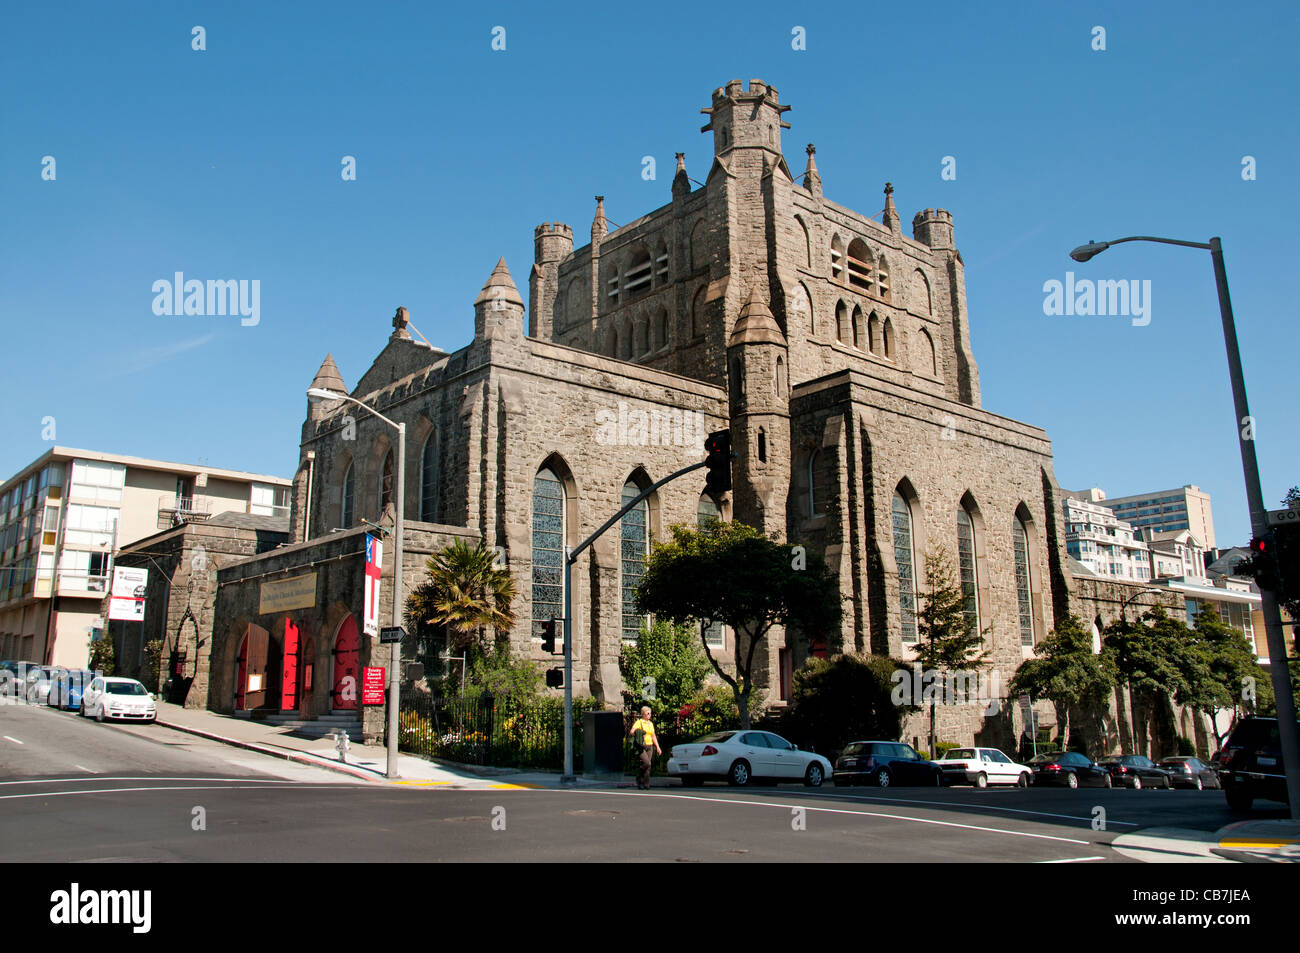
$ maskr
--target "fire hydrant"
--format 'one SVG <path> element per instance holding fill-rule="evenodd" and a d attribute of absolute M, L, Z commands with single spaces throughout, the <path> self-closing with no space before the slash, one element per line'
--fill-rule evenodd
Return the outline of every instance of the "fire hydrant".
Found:
<path fill-rule="evenodd" d="M 338 758 L 340 762 L 346 763 L 346 758 L 349 747 L 349 738 L 346 730 L 336 732 L 336 749 L 338 753 Z"/>

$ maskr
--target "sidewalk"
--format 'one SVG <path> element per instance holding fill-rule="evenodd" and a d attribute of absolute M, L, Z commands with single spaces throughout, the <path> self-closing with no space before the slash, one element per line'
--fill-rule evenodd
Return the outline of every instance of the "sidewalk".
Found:
<path fill-rule="evenodd" d="M 159 701 L 157 707 L 157 725 L 260 753 L 344 774 L 370 782 L 454 789 L 492 789 L 563 788 L 557 773 L 438 763 L 406 753 L 399 753 L 397 767 L 400 779 L 386 779 L 387 753 L 385 746 L 350 743 L 345 763 L 340 761 L 333 736 L 317 739 L 300 736 L 279 726 L 244 718 L 237 718 L 205 710 L 195 710 Z M 633 779 L 614 777 L 591 779 L 580 777 L 573 783 L 578 786 L 633 786 Z M 664 785 L 667 779 L 656 779 Z"/>

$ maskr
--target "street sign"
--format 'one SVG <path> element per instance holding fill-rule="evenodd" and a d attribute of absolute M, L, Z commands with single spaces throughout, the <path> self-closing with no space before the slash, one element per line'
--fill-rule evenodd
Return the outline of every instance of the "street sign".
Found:
<path fill-rule="evenodd" d="M 404 628 L 400 627 L 385 627 L 381 629 L 379 640 L 382 643 L 400 643 L 404 638 L 406 634 Z"/>
<path fill-rule="evenodd" d="M 362 692 L 362 705 L 383 705 L 385 700 L 384 683 L 385 670 L 381 667 L 365 667 L 363 671 Z"/>
<path fill-rule="evenodd" d="M 1295 525 L 1300 526 L 1300 509 L 1287 508 L 1286 509 L 1267 511 L 1267 524 L 1271 526 L 1278 526 Z"/>

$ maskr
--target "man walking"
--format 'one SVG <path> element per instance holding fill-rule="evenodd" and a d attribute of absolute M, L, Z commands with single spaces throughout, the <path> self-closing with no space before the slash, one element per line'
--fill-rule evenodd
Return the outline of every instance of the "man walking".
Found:
<path fill-rule="evenodd" d="M 650 789 L 650 776 L 653 756 L 662 754 L 651 718 L 651 709 L 647 706 L 642 706 L 640 713 L 641 717 L 633 723 L 630 733 L 638 759 L 637 784 L 638 789 Z"/>

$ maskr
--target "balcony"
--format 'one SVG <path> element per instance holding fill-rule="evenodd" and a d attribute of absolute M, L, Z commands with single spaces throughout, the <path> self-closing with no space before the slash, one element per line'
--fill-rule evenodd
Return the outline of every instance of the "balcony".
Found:
<path fill-rule="evenodd" d="M 210 502 L 204 498 L 188 496 L 164 496 L 159 499 L 158 512 L 158 528 L 163 529 L 191 522 L 207 521 L 212 515 Z"/>
<path fill-rule="evenodd" d="M 101 597 L 109 591 L 111 578 L 107 575 L 98 575 L 76 570 L 60 570 L 57 574 L 57 588 L 59 596 L 86 596 Z"/>

